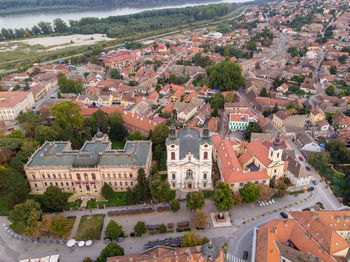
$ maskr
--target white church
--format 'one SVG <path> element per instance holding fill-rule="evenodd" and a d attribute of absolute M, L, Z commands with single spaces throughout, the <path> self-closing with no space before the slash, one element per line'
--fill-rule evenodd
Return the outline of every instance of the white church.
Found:
<path fill-rule="evenodd" d="M 201 190 L 213 190 L 212 177 L 212 167 L 213 163 L 212 156 L 213 142 L 207 126 L 204 126 L 202 134 L 197 130 L 192 128 L 183 128 L 176 133 L 175 127 L 171 125 L 169 135 L 166 141 L 167 151 L 167 159 L 168 181 L 172 190 L 177 190 L 183 192 L 189 192 Z"/>

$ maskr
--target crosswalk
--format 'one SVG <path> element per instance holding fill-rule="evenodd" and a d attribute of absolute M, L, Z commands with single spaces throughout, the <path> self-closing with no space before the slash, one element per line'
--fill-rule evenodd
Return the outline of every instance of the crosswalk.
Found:
<path fill-rule="evenodd" d="M 241 258 L 239 258 L 229 253 L 226 253 L 226 261 L 237 262 L 245 262 L 247 261 Z"/>

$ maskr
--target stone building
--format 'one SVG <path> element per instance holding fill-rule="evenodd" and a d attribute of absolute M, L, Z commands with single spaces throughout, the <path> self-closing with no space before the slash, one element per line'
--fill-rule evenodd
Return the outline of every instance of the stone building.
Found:
<path fill-rule="evenodd" d="M 102 186 L 106 183 L 110 185 L 115 191 L 126 191 L 128 187 L 134 187 L 137 182 L 138 168 L 144 168 L 147 176 L 150 169 L 152 158 L 152 141 L 127 141 L 125 145 L 124 149 L 113 150 L 108 136 L 99 131 L 92 141 L 86 141 L 81 150 L 72 150 L 70 142 L 47 142 L 34 153 L 24 167 L 30 186 L 32 193 L 41 193 L 45 192 L 47 187 L 51 185 L 59 187 L 65 192 L 71 192 L 94 193 L 101 192 Z"/>
<path fill-rule="evenodd" d="M 167 158 L 168 180 L 172 190 L 178 190 L 184 192 L 188 192 L 211 189 L 213 188 L 212 181 L 212 152 L 213 144 L 212 139 L 209 134 L 209 130 L 206 124 L 201 135 L 198 130 L 191 128 L 182 128 L 177 134 L 173 125 L 170 129 L 169 136 L 166 141 L 167 151 Z"/>

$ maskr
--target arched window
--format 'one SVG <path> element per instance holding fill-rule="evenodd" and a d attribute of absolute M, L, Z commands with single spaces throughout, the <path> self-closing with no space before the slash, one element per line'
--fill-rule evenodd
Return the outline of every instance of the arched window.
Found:
<path fill-rule="evenodd" d="M 171 160 L 175 160 L 175 152 L 171 152 Z"/>
<path fill-rule="evenodd" d="M 184 179 L 193 179 L 193 171 L 190 169 L 189 168 L 186 172 L 186 178 Z"/>
<path fill-rule="evenodd" d="M 279 158 L 279 153 L 277 153 L 277 158 Z"/>
<path fill-rule="evenodd" d="M 204 152 L 204 159 L 208 159 L 208 152 Z"/>

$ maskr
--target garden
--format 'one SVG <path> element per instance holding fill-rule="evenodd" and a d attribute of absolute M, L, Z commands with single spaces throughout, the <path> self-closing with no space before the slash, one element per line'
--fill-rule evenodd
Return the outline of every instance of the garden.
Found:
<path fill-rule="evenodd" d="M 319 173 L 325 180 L 325 181 L 328 185 L 328 182 L 330 187 L 334 192 L 334 194 L 338 197 L 339 197 L 343 196 L 345 191 L 346 191 L 346 184 L 344 183 L 345 179 L 345 177 L 333 171 L 333 170 L 329 168 L 325 168 L 321 170 L 320 169 Z"/>
<path fill-rule="evenodd" d="M 104 215 L 95 215 L 91 216 L 82 216 L 75 236 L 75 239 L 79 241 L 84 240 L 99 240 L 100 238 L 104 220 Z"/>

